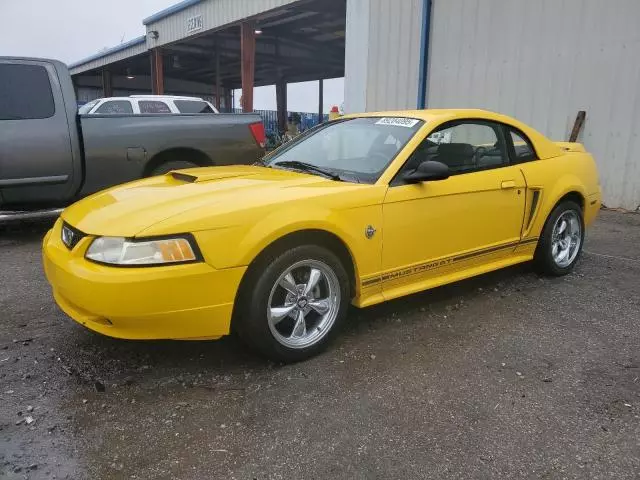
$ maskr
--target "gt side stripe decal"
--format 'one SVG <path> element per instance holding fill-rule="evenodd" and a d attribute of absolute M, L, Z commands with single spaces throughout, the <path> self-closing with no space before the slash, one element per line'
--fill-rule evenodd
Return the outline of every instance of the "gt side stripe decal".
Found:
<path fill-rule="evenodd" d="M 518 244 L 518 246 L 525 245 L 533 243 L 537 243 L 539 239 L 539 237 L 533 237 L 520 241 Z"/>
<path fill-rule="evenodd" d="M 456 262 L 464 261 L 468 259 L 485 255 L 509 248 L 513 248 L 538 242 L 538 237 L 526 239 L 519 241 L 479 250 L 465 254 L 428 262 L 410 267 L 390 272 L 379 276 L 366 279 L 362 281 L 362 286 L 366 287 L 391 280 L 432 270 L 446 266 Z"/>

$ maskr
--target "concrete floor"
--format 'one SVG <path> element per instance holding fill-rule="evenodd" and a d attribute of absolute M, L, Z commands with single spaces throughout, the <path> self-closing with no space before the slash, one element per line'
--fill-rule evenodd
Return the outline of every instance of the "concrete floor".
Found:
<path fill-rule="evenodd" d="M 40 265 L 40 240 L 47 226 L 21 226 L 0 232 L 0 478 L 147 479 L 493 479 L 497 478 L 640 479 L 640 215 L 603 212 L 587 235 L 586 251 L 573 274 L 563 278 L 539 278 L 527 264 L 364 310 L 352 310 L 346 332 L 321 356 L 294 366 L 277 366 L 254 356 L 232 338 L 216 342 L 129 342 L 102 337 L 80 327 L 60 313 L 53 302 Z"/>

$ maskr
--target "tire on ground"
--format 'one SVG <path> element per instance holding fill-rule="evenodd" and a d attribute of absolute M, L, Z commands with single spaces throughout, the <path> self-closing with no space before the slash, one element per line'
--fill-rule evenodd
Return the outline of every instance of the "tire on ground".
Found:
<path fill-rule="evenodd" d="M 571 272 L 575 266 L 580 256 L 584 242 L 585 229 L 582 209 L 579 204 L 571 200 L 563 200 L 553 210 L 548 217 L 543 228 L 534 257 L 534 265 L 539 272 L 546 275 L 557 276 L 565 275 Z M 580 222 L 580 243 L 578 253 L 569 265 L 563 267 L 558 265 L 555 261 L 552 254 L 553 242 L 553 230 L 557 220 L 561 215 L 568 211 L 572 211 L 576 212 Z"/>
<path fill-rule="evenodd" d="M 301 361 L 320 353 L 337 335 L 344 323 L 351 298 L 350 293 L 349 277 L 338 256 L 325 247 L 317 245 L 302 245 L 264 257 L 251 266 L 243 283 L 236 301 L 233 324 L 233 329 L 248 346 L 272 360 L 287 363 Z M 292 348 L 284 345 L 275 338 L 269 326 L 269 319 L 267 314 L 271 292 L 278 279 L 288 268 L 301 261 L 306 260 L 321 262 L 330 268 L 337 278 L 340 294 L 340 301 L 335 319 L 327 332 L 315 343 L 303 348 Z"/>

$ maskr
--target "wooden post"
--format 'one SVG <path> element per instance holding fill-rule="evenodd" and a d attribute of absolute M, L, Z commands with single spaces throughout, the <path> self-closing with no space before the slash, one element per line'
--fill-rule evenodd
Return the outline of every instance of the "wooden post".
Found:
<path fill-rule="evenodd" d="M 576 142 L 578 138 L 580 132 L 584 124 L 586 117 L 586 111 L 579 111 L 577 115 L 569 138 L 569 142 Z"/>
<path fill-rule="evenodd" d="M 244 113 L 253 112 L 253 95 L 255 72 L 255 21 L 248 21 L 241 24 L 241 66 L 242 88 L 242 108 Z"/>
<path fill-rule="evenodd" d="M 151 69 L 152 93 L 158 95 L 164 95 L 164 79 L 163 56 L 161 51 L 158 47 L 151 50 Z"/>
<path fill-rule="evenodd" d="M 318 116 L 318 124 L 321 124 L 323 121 L 323 79 L 319 79 L 319 95 Z"/>
<path fill-rule="evenodd" d="M 112 76 L 110 71 L 103 67 L 102 72 L 102 81 L 103 97 L 113 97 L 112 80 Z"/>

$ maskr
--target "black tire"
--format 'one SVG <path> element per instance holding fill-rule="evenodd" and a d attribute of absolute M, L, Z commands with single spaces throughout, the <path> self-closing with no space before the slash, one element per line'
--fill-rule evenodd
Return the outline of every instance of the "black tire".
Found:
<path fill-rule="evenodd" d="M 534 257 L 534 265 L 539 272 L 546 275 L 555 276 L 560 276 L 565 275 L 571 272 L 575 266 L 581 254 L 584 241 L 585 229 L 582 208 L 576 202 L 569 200 L 564 200 L 556 206 L 548 217 L 543 228 Z M 576 256 L 567 266 L 561 266 L 557 264 L 553 257 L 552 250 L 552 240 L 554 227 L 559 217 L 568 211 L 572 211 L 576 213 L 580 223 L 580 242 Z"/>
<path fill-rule="evenodd" d="M 152 169 L 150 176 L 154 176 L 163 175 L 171 171 L 198 167 L 198 165 L 188 161 L 182 161 L 177 160 L 171 161 L 164 162 Z"/>
<path fill-rule="evenodd" d="M 350 293 L 349 277 L 339 258 L 327 248 L 316 245 L 303 245 L 266 256 L 251 266 L 237 299 L 236 310 L 234 314 L 233 329 L 247 345 L 261 354 L 277 362 L 289 363 L 301 361 L 316 355 L 326 348 L 339 331 L 344 323 L 350 301 Z M 320 262 L 334 273 L 337 280 L 340 299 L 336 308 L 337 313 L 333 322 L 316 342 L 309 346 L 292 348 L 280 342 L 272 331 L 267 313 L 270 297 L 278 279 L 292 266 L 305 261 Z M 287 321 L 292 321 L 285 317 Z"/>

